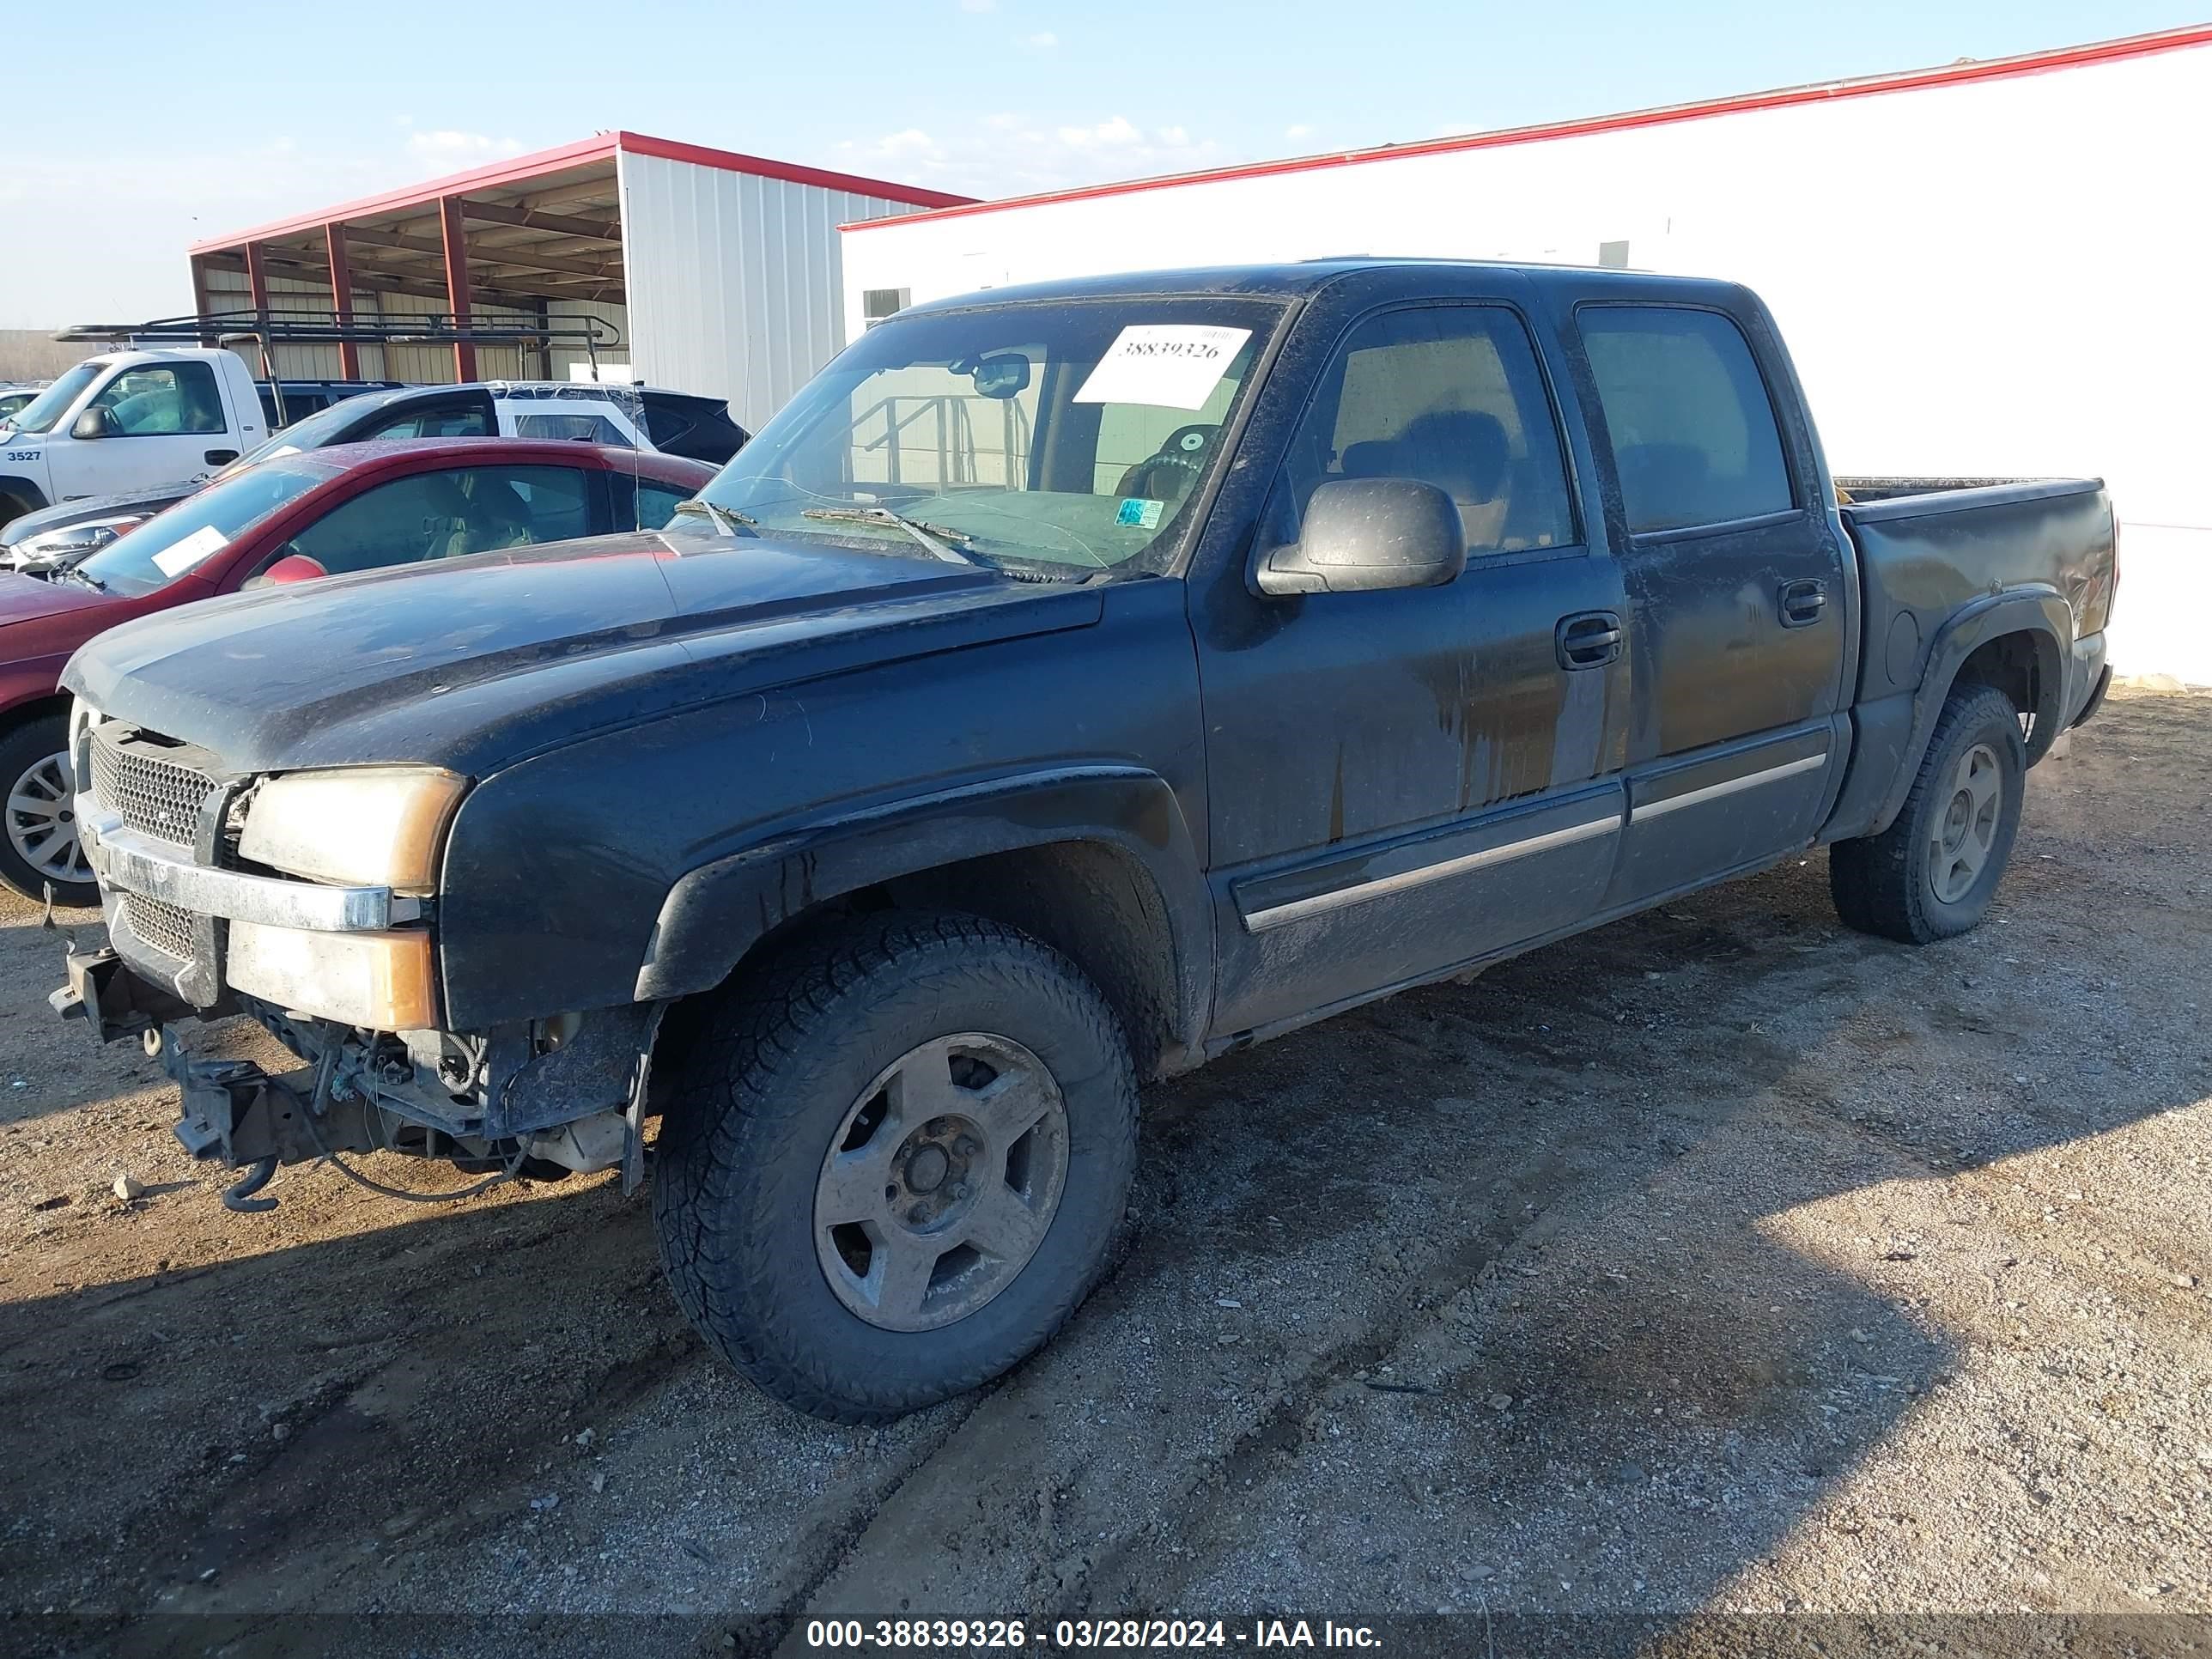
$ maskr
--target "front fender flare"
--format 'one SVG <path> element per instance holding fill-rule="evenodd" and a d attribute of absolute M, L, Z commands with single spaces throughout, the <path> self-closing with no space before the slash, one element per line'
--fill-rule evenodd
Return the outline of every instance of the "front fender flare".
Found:
<path fill-rule="evenodd" d="M 1051 769 L 933 793 L 810 824 L 693 871 L 678 880 L 661 907 L 635 988 L 638 1001 L 659 1000 L 691 994 L 719 985 L 762 937 L 811 907 L 880 884 L 986 855 L 1067 842 L 1101 844 L 1126 855 L 1152 881 L 1167 923 L 1173 969 L 1172 1004 L 1179 1035 L 1194 1042 L 1208 1011 L 1212 978 L 1211 913 L 1193 837 L 1172 787 L 1156 773 L 1133 766 L 1094 765 Z"/>

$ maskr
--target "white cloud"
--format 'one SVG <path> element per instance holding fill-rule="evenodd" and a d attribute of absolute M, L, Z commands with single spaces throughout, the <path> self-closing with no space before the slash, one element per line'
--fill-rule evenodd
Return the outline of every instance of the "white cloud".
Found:
<path fill-rule="evenodd" d="M 1026 36 L 1026 44 L 1031 48 L 1041 51 L 1053 50 L 1059 45 L 1058 36 L 1053 31 L 1042 31 Z"/>
<path fill-rule="evenodd" d="M 1312 137 L 1315 130 L 1310 124 L 1294 124 L 1285 129 L 1284 136 L 1286 140 L 1291 142 L 1298 142 Z"/>
<path fill-rule="evenodd" d="M 519 140 L 463 131 L 443 129 L 410 132 L 405 144 L 410 155 L 441 170 L 465 167 L 520 154 L 526 148 Z"/>
<path fill-rule="evenodd" d="M 957 192 L 987 198 L 1039 192 L 1151 175 L 1188 171 L 1247 158 L 1226 154 L 1220 145 L 1178 125 L 1146 131 L 1119 113 L 1087 123 L 1050 125 L 1025 114 L 1002 112 L 976 117 L 962 127 L 898 131 L 873 140 L 841 143 L 830 164 Z"/>
<path fill-rule="evenodd" d="M 1105 147 L 1122 147 L 1139 142 L 1142 136 L 1139 131 L 1123 116 L 1117 114 L 1091 127 L 1061 126 L 1056 130 L 1060 142 L 1072 148 L 1085 150 Z"/>

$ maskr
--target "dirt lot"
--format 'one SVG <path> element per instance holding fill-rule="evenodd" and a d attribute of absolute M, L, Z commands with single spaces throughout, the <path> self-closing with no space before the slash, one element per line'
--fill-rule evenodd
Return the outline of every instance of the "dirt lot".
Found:
<path fill-rule="evenodd" d="M 644 1207 L 599 1178 L 417 1210 L 365 1194 L 328 1169 L 286 1170 L 274 1214 L 233 1218 L 167 1134 L 174 1094 L 134 1051 L 95 1052 L 45 1009 L 61 945 L 22 904 L 0 908 L 0 1440 L 6 1470 L 0 1604 L 17 1612 L 221 1612 L 279 1642 L 284 1611 L 663 1614 L 647 1623 L 538 1619 L 532 1645 L 720 1652 L 738 1614 L 1299 1613 L 1967 1610 L 2212 1611 L 2212 695 L 2133 691 L 2033 776 L 2014 868 L 1979 934 L 1917 952 L 1842 932 L 1827 904 L 1822 856 L 1286 1038 L 1152 1092 L 1133 1249 L 1056 1344 L 996 1388 L 877 1432 L 827 1427 L 770 1405 L 702 1354 L 659 1281 Z M 126 1206 L 108 1188 L 125 1170 L 149 1188 Z"/>

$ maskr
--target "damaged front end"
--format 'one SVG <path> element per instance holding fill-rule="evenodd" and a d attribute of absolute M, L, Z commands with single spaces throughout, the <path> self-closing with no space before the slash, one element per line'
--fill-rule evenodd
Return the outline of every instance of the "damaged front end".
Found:
<path fill-rule="evenodd" d="M 659 1004 L 628 1005 L 459 1034 L 436 1029 L 432 869 L 460 781 L 423 768 L 295 775 L 273 781 L 227 775 L 211 754 L 91 714 L 81 703 L 71 732 L 83 843 L 100 884 L 111 948 L 69 955 L 66 982 L 50 1000 L 63 1018 L 84 1018 L 98 1041 L 139 1040 L 183 1091 L 178 1139 L 191 1154 L 248 1172 L 223 1198 L 237 1211 L 272 1207 L 258 1192 L 281 1165 L 324 1158 L 372 1188 L 401 1198 L 426 1197 L 367 1179 L 342 1155 L 379 1151 L 440 1160 L 495 1181 L 623 1168 L 626 1190 L 642 1178 L 641 1116 Z M 278 1074 L 247 1060 L 190 1053 L 179 1027 L 238 1013 L 252 1018 L 303 1063 Z M 343 809 L 348 833 L 317 836 L 314 812 Z"/>

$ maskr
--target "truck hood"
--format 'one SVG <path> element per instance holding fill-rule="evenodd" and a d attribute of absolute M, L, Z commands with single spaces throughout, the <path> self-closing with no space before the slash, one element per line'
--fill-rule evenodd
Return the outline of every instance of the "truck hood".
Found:
<path fill-rule="evenodd" d="M 430 763 L 480 777 L 533 753 L 678 709 L 897 659 L 1097 622 L 1102 600 L 1094 588 L 1024 581 L 884 544 L 879 551 L 817 542 L 722 537 L 705 529 L 625 534 L 258 590 L 131 622 L 99 636 L 71 659 L 63 683 L 109 714 L 211 750 L 238 772 L 391 762 Z"/>

